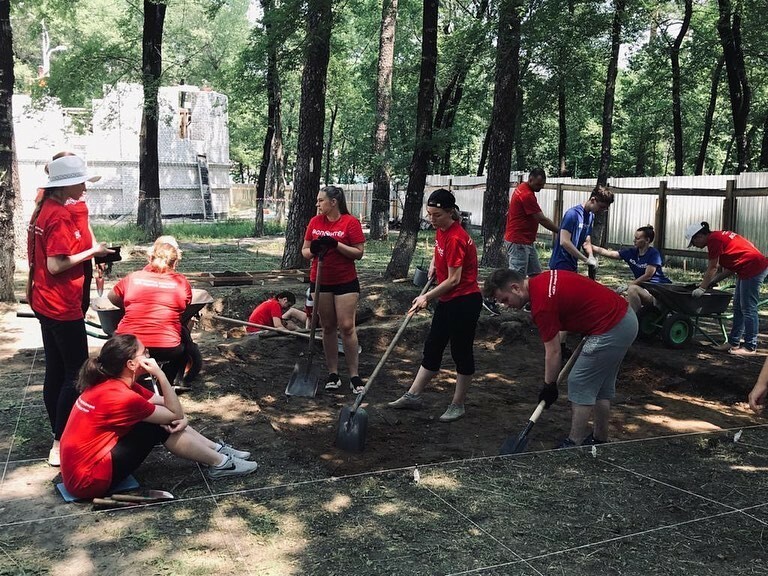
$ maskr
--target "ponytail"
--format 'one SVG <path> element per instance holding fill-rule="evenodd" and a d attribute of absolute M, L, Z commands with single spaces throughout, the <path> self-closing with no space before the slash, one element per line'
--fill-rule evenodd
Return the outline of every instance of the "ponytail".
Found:
<path fill-rule="evenodd" d="M 81 393 L 87 389 L 113 378 L 120 376 L 128 361 L 135 356 L 139 348 L 139 341 L 134 335 L 126 334 L 120 334 L 110 338 L 104 345 L 97 358 L 88 358 L 81 368 L 78 377 L 77 390 Z"/>

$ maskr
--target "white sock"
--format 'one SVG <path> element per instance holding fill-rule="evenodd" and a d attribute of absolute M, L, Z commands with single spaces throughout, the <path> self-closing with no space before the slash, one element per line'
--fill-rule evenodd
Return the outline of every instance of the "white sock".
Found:
<path fill-rule="evenodd" d="M 219 464 L 215 466 L 214 467 L 218 469 L 222 468 L 229 463 L 230 459 L 230 457 L 226 455 L 222 455 L 223 457 L 223 461 Z"/>

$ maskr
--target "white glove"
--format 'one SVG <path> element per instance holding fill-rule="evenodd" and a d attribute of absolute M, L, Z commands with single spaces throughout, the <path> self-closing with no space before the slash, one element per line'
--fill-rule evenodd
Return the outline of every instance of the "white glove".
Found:
<path fill-rule="evenodd" d="M 592 255 L 593 256 L 589 256 L 586 262 L 588 266 L 590 266 L 597 267 L 598 265 L 597 259 Z"/>
<path fill-rule="evenodd" d="M 618 294 L 622 294 L 628 291 L 628 285 L 626 284 L 621 284 L 623 285 L 619 285 L 615 290 L 616 293 Z"/>
<path fill-rule="evenodd" d="M 692 296 L 695 298 L 699 298 L 704 295 L 706 291 L 704 288 L 698 287 L 692 291 Z"/>

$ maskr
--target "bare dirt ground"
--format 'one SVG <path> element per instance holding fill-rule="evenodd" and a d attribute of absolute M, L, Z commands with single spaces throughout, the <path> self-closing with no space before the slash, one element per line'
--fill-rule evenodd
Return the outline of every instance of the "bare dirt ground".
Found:
<path fill-rule="evenodd" d="M 391 411 L 385 404 L 407 389 L 419 364 L 430 315 L 423 313 L 413 320 L 363 404 L 369 415 L 366 450 L 361 454 L 344 453 L 333 446 L 340 410 L 355 400 L 346 384 L 338 393 L 320 392 L 315 399 L 289 398 L 283 394 L 295 362 L 307 352 L 306 342 L 289 337 L 258 338 L 211 320 L 213 313 L 243 319 L 267 293 L 287 288 L 301 295 L 306 285 L 284 278 L 256 286 L 207 288 L 216 302 L 205 310 L 194 336 L 204 355 L 204 369 L 182 400 L 195 428 L 253 451 L 261 469 L 253 476 L 210 483 L 199 468 L 156 449 L 135 475 L 144 487 L 172 490 L 178 501 L 117 511 L 94 511 L 88 503 L 66 504 L 55 494 L 56 471 L 44 464 L 50 442 L 42 401 L 42 352 L 35 341 L 36 320 L 14 318 L 15 308 L 2 309 L 0 424 L 0 575 L 11 574 L 440 574 L 473 573 L 506 575 L 657 574 L 766 574 L 763 534 L 767 523 L 768 432 L 763 419 L 750 413 L 744 402 L 764 359 L 738 359 L 696 344 L 679 351 L 666 350 L 660 341 L 636 342 L 622 367 L 612 423 L 612 443 L 598 449 L 550 450 L 568 431 L 570 413 L 563 395 L 532 430 L 528 454 L 494 459 L 504 438 L 521 430 L 535 405 L 543 371 L 543 347 L 526 314 L 514 312 L 481 317 L 476 342 L 477 375 L 467 401 L 467 417 L 449 425 L 437 421 L 453 392 L 452 363 L 446 352 L 444 369 L 427 393 L 423 411 Z M 360 311 L 371 318 L 359 325 L 362 376 L 369 375 L 397 329 L 417 289 L 410 284 L 385 282 L 373 273 L 364 274 Z M 732 441 L 737 429 L 745 430 L 739 442 Z M 413 480 L 414 464 L 419 466 L 420 481 Z"/>

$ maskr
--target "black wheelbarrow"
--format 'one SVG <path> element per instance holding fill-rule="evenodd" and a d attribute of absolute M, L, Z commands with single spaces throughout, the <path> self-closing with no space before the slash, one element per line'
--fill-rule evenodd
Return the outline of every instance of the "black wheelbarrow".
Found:
<path fill-rule="evenodd" d="M 655 299 L 655 306 L 645 306 L 638 311 L 639 337 L 650 338 L 659 335 L 666 346 L 672 348 L 680 348 L 688 344 L 696 331 L 711 343 L 718 345 L 727 340 L 727 332 L 725 328 L 725 320 L 729 318 L 725 313 L 731 301 L 732 294 L 720 290 L 710 289 L 699 298 L 693 298 L 692 291 L 699 285 L 662 284 L 645 282 L 641 284 Z M 707 331 L 701 320 L 714 321 L 719 325 L 718 339 Z"/>

